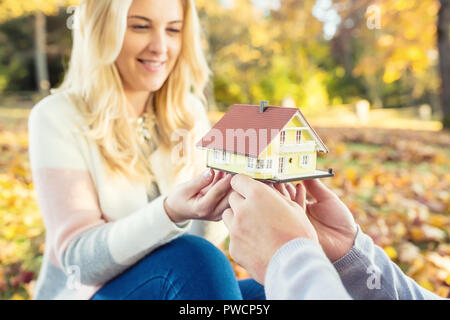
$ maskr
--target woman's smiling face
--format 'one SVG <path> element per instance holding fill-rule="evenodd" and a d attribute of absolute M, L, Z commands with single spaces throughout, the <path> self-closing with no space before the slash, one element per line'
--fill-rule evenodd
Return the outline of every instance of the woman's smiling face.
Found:
<path fill-rule="evenodd" d="M 116 61 L 116 65 L 120 73 L 125 91 L 139 91 L 154 92 L 160 89 L 173 69 L 181 50 L 182 40 L 183 16 L 183 8 L 180 0 L 134 0 L 128 13 L 126 33 L 121 51 Z"/>

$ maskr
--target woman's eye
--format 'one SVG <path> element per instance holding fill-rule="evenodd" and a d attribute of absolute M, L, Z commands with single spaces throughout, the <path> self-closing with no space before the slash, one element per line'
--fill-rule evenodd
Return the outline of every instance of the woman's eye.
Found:
<path fill-rule="evenodd" d="M 150 27 L 146 25 L 133 25 L 132 28 L 138 30 L 148 29 Z"/>
<path fill-rule="evenodd" d="M 180 33 L 181 31 L 182 30 L 171 28 L 167 30 L 173 33 Z"/>

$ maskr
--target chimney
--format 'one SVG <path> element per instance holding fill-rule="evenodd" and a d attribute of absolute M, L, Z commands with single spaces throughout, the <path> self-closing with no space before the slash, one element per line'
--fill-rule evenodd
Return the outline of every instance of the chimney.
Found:
<path fill-rule="evenodd" d="M 268 101 L 261 101 L 260 104 L 260 108 L 259 113 L 265 113 L 263 112 L 267 109 L 268 105 Z"/>

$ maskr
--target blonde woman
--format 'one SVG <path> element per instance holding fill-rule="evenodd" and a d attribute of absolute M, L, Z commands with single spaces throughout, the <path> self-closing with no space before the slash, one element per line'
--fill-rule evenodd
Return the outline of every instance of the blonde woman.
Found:
<path fill-rule="evenodd" d="M 37 299 L 264 299 L 264 289 L 253 280 L 237 281 L 229 262 L 222 252 L 203 238 L 185 234 L 194 219 L 217 221 L 228 206 L 231 177 L 208 170 L 199 174 L 204 168 L 192 150 L 194 143 L 208 128 L 202 93 L 208 80 L 208 68 L 201 48 L 199 22 L 193 0 L 81 0 L 75 18 L 73 49 L 69 69 L 61 86 L 33 108 L 29 119 L 30 159 L 37 197 L 46 227 L 45 252 L 34 295 Z"/>

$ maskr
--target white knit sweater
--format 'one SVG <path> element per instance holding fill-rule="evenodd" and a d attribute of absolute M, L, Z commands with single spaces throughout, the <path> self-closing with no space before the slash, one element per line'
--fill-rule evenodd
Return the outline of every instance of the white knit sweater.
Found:
<path fill-rule="evenodd" d="M 60 92 L 47 97 L 40 102 L 32 109 L 29 119 L 29 153 L 33 180 L 39 205 L 46 228 L 46 239 L 44 256 L 33 299 L 90 299 L 102 285 L 128 268 L 153 250 L 187 231 L 192 223 L 188 222 L 182 225 L 175 224 L 168 217 L 163 208 L 163 201 L 173 187 L 190 179 L 197 174 L 206 169 L 201 153 L 193 158 L 199 162 L 189 164 L 175 177 L 169 152 L 158 148 L 149 158 L 161 193 L 148 195 L 144 184 L 108 176 L 102 164 L 98 148 L 93 142 L 82 136 L 81 132 L 86 129 L 81 116 L 73 102 L 66 93 Z M 198 120 L 194 128 L 195 142 L 210 128 L 203 105 L 196 99 L 192 98 L 192 110 Z"/>

